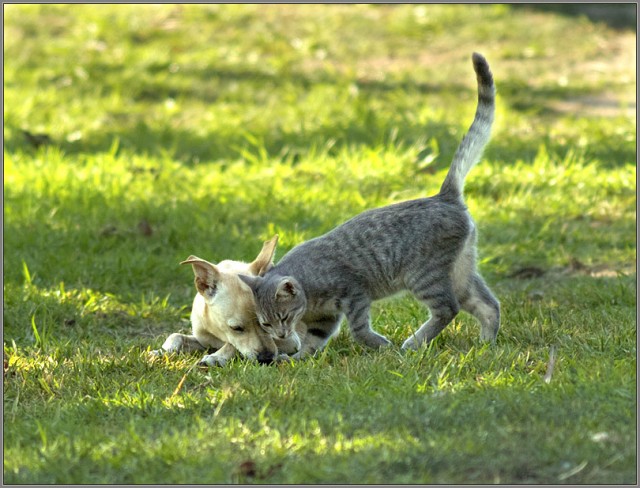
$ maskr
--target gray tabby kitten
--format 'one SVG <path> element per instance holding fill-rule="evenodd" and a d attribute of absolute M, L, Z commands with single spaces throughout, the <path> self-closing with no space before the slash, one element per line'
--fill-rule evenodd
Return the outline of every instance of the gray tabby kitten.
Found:
<path fill-rule="evenodd" d="M 500 305 L 476 270 L 476 231 L 474 223 L 464 203 L 462 193 L 465 176 L 478 161 L 489 138 L 495 110 L 495 90 L 492 74 L 484 57 L 474 52 L 472 58 L 478 85 L 478 103 L 474 121 L 455 153 L 450 169 L 438 194 L 432 197 L 403 202 L 363 212 L 324 235 L 296 246 L 262 277 L 239 276 L 252 289 L 257 305 L 257 317 L 261 327 L 275 338 L 284 338 L 306 329 L 301 348 L 293 357 L 300 358 L 320 350 L 337 331 L 344 314 L 356 340 L 370 347 L 389 346 L 389 340 L 371 329 L 369 312 L 371 302 L 407 289 L 430 308 L 431 318 L 403 343 L 403 349 L 414 349 L 436 337 L 462 309 L 474 315 L 481 323 L 481 338 L 486 341 L 495 341 L 500 322 Z"/>

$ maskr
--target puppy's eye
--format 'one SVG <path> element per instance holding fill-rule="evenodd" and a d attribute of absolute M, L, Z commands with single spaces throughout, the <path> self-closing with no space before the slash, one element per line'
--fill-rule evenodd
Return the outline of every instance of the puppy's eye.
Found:
<path fill-rule="evenodd" d="M 230 326 L 231 330 L 234 330 L 232 331 L 240 333 L 244 332 L 244 327 L 240 326 Z"/>

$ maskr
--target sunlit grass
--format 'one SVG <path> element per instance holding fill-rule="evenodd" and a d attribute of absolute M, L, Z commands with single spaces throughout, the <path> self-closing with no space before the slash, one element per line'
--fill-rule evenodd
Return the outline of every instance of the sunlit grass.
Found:
<path fill-rule="evenodd" d="M 4 214 L 4 481 L 11 483 L 99 484 L 174 483 L 630 483 L 636 479 L 636 153 L 634 33 L 577 17 L 506 5 L 117 5 L 5 5 Z M 177 264 L 192 253 L 213 261 L 254 258 L 264 240 L 279 233 L 278 259 L 294 245 L 324 232 L 365 209 L 436 193 L 475 108 L 475 83 L 469 59 L 472 50 L 487 55 L 498 85 L 498 108 L 492 142 L 466 181 L 466 201 L 479 226 L 479 267 L 502 304 L 502 328 L 495 348 L 479 343 L 479 324 L 463 313 L 429 346 L 417 352 L 369 351 L 354 342 L 345 328 L 317 358 L 265 367 L 238 359 L 218 370 L 193 367 L 200 355 L 148 356 L 171 332 L 186 331 L 193 292 L 192 271 Z M 375 303 L 372 324 L 398 345 L 428 317 L 425 309 L 410 296 Z M 43 146 L 31 141 L 22 131 L 49 137 Z"/>

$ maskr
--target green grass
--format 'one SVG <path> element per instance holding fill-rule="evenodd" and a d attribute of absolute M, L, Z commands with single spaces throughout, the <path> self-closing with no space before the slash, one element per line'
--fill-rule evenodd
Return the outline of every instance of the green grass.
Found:
<path fill-rule="evenodd" d="M 4 482 L 9 484 L 188 483 L 541 483 L 636 483 L 636 205 L 635 32 L 569 12 L 496 5 L 300 5 L 296 6 L 206 5 L 5 5 L 4 42 Z M 466 201 L 479 226 L 480 269 L 502 302 L 502 327 L 495 348 L 480 344 L 478 323 L 463 313 L 428 347 L 416 352 L 364 350 L 343 330 L 316 359 L 267 367 L 237 359 L 223 369 L 192 368 L 200 355 L 149 357 L 171 332 L 186 331 L 194 291 L 191 271 L 177 264 L 191 253 L 212 260 L 254 258 L 265 239 L 280 233 L 279 259 L 292 246 L 322 233 L 364 209 L 437 192 L 475 108 L 475 82 L 469 57 L 474 49 L 488 56 L 498 87 L 497 119 L 492 141 L 466 182 Z M 374 305 L 374 326 L 398 346 L 428 315 L 415 300 L 403 296 Z M 47 134 L 50 144 L 31 144 L 23 132 Z M 553 348 L 557 356 L 550 382 L 544 380 Z"/>

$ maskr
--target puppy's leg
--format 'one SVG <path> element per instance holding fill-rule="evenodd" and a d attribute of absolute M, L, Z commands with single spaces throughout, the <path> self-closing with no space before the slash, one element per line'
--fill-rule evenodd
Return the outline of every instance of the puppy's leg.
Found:
<path fill-rule="evenodd" d="M 168 352 L 183 352 L 187 353 L 206 349 L 193 335 L 188 335 L 175 333 L 170 335 L 162 345 L 162 349 Z"/>
<path fill-rule="evenodd" d="M 165 353 L 183 352 L 187 353 L 206 349 L 206 346 L 202 345 L 193 335 L 188 335 L 177 333 L 173 333 L 164 342 L 161 349 L 157 350 L 151 351 L 153 355 L 161 355 Z"/>
<path fill-rule="evenodd" d="M 200 344 L 209 349 L 216 350 L 221 349 L 224 345 L 226 343 L 211 333 L 199 326 L 193 326 L 193 335 Z"/>
<path fill-rule="evenodd" d="M 219 350 L 212 354 L 205 355 L 199 363 L 199 365 L 204 366 L 223 366 L 231 359 L 236 355 L 236 348 L 229 343 L 225 343 Z"/>

